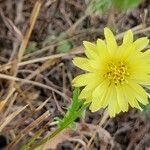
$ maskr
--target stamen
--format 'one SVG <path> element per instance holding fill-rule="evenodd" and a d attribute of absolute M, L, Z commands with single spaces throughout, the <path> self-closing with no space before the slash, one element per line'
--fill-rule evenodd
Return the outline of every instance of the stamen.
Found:
<path fill-rule="evenodd" d="M 126 77 L 130 76 L 129 75 L 129 73 L 127 71 L 128 69 L 126 65 L 122 62 L 118 62 L 116 63 L 109 63 L 108 66 L 107 71 L 104 75 L 105 79 L 106 78 L 117 85 L 118 84 L 120 83 L 121 84 L 125 82 L 126 81 Z"/>

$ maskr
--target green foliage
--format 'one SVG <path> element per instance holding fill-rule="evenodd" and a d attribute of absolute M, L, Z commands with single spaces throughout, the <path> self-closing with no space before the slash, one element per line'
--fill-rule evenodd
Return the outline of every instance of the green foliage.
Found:
<path fill-rule="evenodd" d="M 79 88 L 75 88 L 74 92 L 73 90 L 73 95 L 72 102 L 66 114 L 62 120 L 61 119 L 56 117 L 55 120 L 58 121 L 58 128 L 49 136 L 48 136 L 42 140 L 38 143 L 35 143 L 34 145 L 35 140 L 39 137 L 42 132 L 40 131 L 37 132 L 26 144 L 22 146 L 21 150 L 33 150 L 42 145 L 54 137 L 58 134 L 63 130 L 66 128 L 68 128 L 70 126 L 71 128 L 75 128 L 76 127 L 75 120 L 80 117 L 82 117 L 83 112 L 84 112 L 89 105 L 90 104 L 84 104 L 84 101 L 80 101 L 78 97 L 79 97 L 80 92 Z"/>
<path fill-rule="evenodd" d="M 54 39 L 58 38 L 53 34 L 52 35 L 48 35 L 44 41 L 43 42 L 43 46 L 46 46 L 50 44 L 56 40 Z"/>
<path fill-rule="evenodd" d="M 106 10 L 111 6 L 112 0 L 92 0 L 89 4 L 89 6 L 87 8 L 85 13 L 88 14 L 89 14 L 93 13 L 98 12 L 102 13 Z"/>
<path fill-rule="evenodd" d="M 26 49 L 25 54 L 28 54 L 34 52 L 38 49 L 37 46 L 37 42 L 31 41 Z"/>
<path fill-rule="evenodd" d="M 112 6 L 118 10 L 121 11 L 125 11 L 129 9 L 134 8 L 138 6 L 140 4 L 141 0 L 92 0 L 89 4 L 85 12 L 87 14 L 91 14 L 96 12 L 103 13 L 109 9 L 110 7 L 111 6 Z"/>
<path fill-rule="evenodd" d="M 77 120 L 77 118 L 82 116 L 83 112 L 87 106 L 88 105 L 83 104 L 83 101 L 82 101 L 78 99 L 80 92 L 79 88 L 76 88 L 73 92 L 73 99 L 71 104 L 70 107 L 69 107 L 67 112 L 63 119 L 59 121 L 59 124 L 58 124 L 60 128 L 65 128 L 69 124 L 74 126 L 74 124 L 73 124 L 75 120 L 76 118 Z"/>
<path fill-rule="evenodd" d="M 115 7 L 116 8 L 121 11 L 125 11 L 131 8 L 135 8 L 136 7 L 140 4 L 141 0 L 113 0 L 113 4 Z"/>
<path fill-rule="evenodd" d="M 69 52 L 72 47 L 72 46 L 71 42 L 70 42 L 66 40 L 64 41 L 62 41 L 59 46 L 58 46 L 56 50 L 57 50 L 57 52 L 61 53 L 65 53 Z"/>
<path fill-rule="evenodd" d="M 144 105 L 140 103 L 141 108 L 143 109 L 142 113 L 145 117 L 150 118 L 150 107 L 150 103 L 149 104 L 145 105 Z M 145 88 L 144 86 L 144 91 L 145 89 L 147 93 L 150 94 L 150 87 L 148 86 L 146 86 Z M 149 103 L 150 101 L 150 100 L 149 98 Z"/>
<path fill-rule="evenodd" d="M 146 117 L 150 118 L 150 104 L 149 104 L 145 106 L 143 106 L 143 112 Z"/>

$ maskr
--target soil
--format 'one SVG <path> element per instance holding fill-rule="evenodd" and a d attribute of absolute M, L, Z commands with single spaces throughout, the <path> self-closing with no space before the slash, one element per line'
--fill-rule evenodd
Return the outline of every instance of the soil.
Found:
<path fill-rule="evenodd" d="M 24 53 L 21 60 L 23 62 L 30 60 L 52 56 L 52 59 L 48 59 L 45 61 L 38 61 L 35 63 L 29 63 L 26 65 L 21 65 L 16 72 L 16 68 L 18 61 L 18 53 L 23 37 L 30 27 L 30 20 L 31 14 L 36 2 L 35 0 L 0 0 L 0 70 L 0 74 L 5 74 L 9 76 L 24 79 L 28 79 L 37 83 L 41 83 L 43 85 L 37 85 L 23 81 L 17 81 L 13 82 L 13 79 L 4 78 L 0 79 L 0 102 L 6 99 L 12 91 L 13 87 L 16 89 L 9 98 L 5 107 L 0 113 L 0 126 L 8 116 L 24 106 L 29 105 L 11 120 L 6 120 L 9 122 L 0 132 L 0 149 L 19 150 L 23 144 L 24 144 L 39 130 L 43 128 L 45 130 L 38 140 L 40 140 L 53 131 L 56 127 L 56 125 L 52 123 L 56 120 L 56 117 L 63 118 L 71 102 L 72 90 L 71 82 L 73 78 L 83 72 L 72 65 L 72 59 L 75 55 L 82 56 L 83 52 L 82 44 L 84 40 L 89 41 L 96 41 L 97 38 L 103 38 L 103 28 L 107 26 L 111 28 L 117 35 L 129 29 L 135 30 L 135 38 L 146 36 L 150 37 L 150 29 L 146 29 L 150 26 L 150 0 L 144 1 L 136 8 L 121 12 L 111 8 L 102 13 L 102 12 L 93 13 L 79 22 L 75 29 L 71 27 L 83 16 L 84 16 L 86 7 L 88 6 L 89 0 L 43 0 L 40 11 L 27 46 L 28 47 Z M 43 149 L 71 150 L 75 149 L 78 150 L 87 149 L 86 144 L 87 146 L 94 132 L 97 131 L 89 149 L 94 150 L 102 149 L 103 150 L 111 149 L 118 150 L 147 150 L 150 146 L 150 113 L 147 109 L 142 112 L 132 108 L 127 113 L 120 113 L 116 118 L 108 118 L 105 122 L 102 127 L 98 125 L 104 113 L 104 110 L 100 110 L 96 113 L 92 113 L 88 110 L 87 110 L 83 119 L 77 120 L 77 127 L 73 130 L 69 131 L 69 135 L 65 133 L 66 138 L 62 139 L 64 137 L 60 136 L 53 144 L 55 145 L 49 145 Z M 57 48 L 61 45 L 60 41 L 65 39 L 69 42 L 70 48 L 67 54 L 61 53 Z M 66 33 L 64 37 L 60 40 L 59 40 L 61 33 Z M 12 64 L 8 69 L 3 68 L 9 64 Z M 122 37 L 117 40 L 121 42 Z M 32 49 L 31 44 L 35 44 Z M 51 88 L 44 87 L 46 85 Z"/>

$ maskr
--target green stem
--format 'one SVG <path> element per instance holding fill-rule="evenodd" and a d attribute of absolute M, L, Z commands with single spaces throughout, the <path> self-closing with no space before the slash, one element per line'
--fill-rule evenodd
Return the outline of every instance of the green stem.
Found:
<path fill-rule="evenodd" d="M 29 141 L 28 143 L 22 146 L 20 150 L 28 150 L 31 144 L 45 131 L 43 128 L 41 129 L 37 132 L 35 134 Z"/>
<path fill-rule="evenodd" d="M 60 133 L 63 129 L 64 128 L 59 128 L 55 130 L 52 134 L 41 141 L 35 145 L 34 145 L 30 148 L 27 150 L 33 150 L 40 146 L 44 144 L 51 139 Z"/>
<path fill-rule="evenodd" d="M 33 136 L 29 143 L 27 144 L 22 148 L 20 149 L 23 150 L 33 150 L 40 146 L 44 144 L 51 139 L 57 135 L 62 131 L 67 128 L 68 128 L 69 125 L 75 121 L 73 120 L 75 120 L 80 116 L 78 115 L 73 115 L 71 120 L 66 124 L 63 126 L 61 126 L 55 130 L 52 134 L 44 139 L 38 143 L 32 146 L 31 145 L 35 140 L 37 138 L 37 134 Z M 86 104 L 82 105 L 82 106 L 79 110 L 78 112 L 80 113 L 77 113 L 81 115 L 84 110 L 89 106 L 89 104 Z"/>

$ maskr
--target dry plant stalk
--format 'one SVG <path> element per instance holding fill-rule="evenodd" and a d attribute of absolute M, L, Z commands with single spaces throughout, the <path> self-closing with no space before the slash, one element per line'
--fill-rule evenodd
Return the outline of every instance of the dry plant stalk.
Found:
<path fill-rule="evenodd" d="M 20 62 L 22 58 L 28 43 L 30 37 L 34 26 L 38 16 L 41 6 L 41 0 L 37 0 L 32 11 L 32 12 L 29 22 L 29 27 L 22 41 L 21 45 L 19 49 L 18 56 L 18 62 Z"/>
<path fill-rule="evenodd" d="M 8 123 L 11 123 L 9 122 L 13 119 L 24 110 L 25 110 L 28 105 L 25 106 L 20 108 L 5 118 L 3 122 L 0 126 L 0 133 Z"/>
<path fill-rule="evenodd" d="M 36 124 L 39 124 L 45 120 L 45 119 L 49 117 L 50 113 L 49 115 L 49 111 L 46 111 L 45 113 L 40 116 L 28 126 L 24 129 L 22 130 L 20 134 L 18 134 L 14 141 L 13 141 L 8 145 L 7 149 L 15 149 L 15 147 L 25 135 L 26 135 L 33 129 L 38 125 Z"/>

